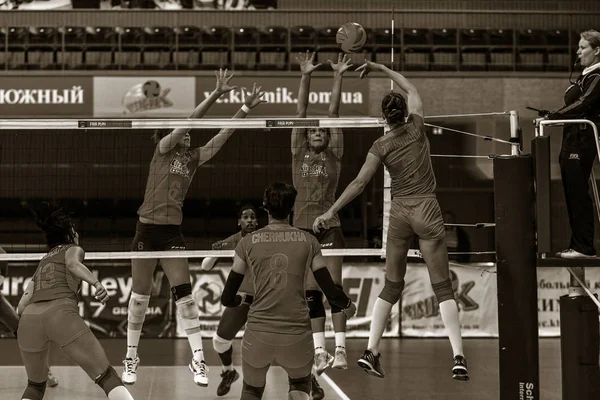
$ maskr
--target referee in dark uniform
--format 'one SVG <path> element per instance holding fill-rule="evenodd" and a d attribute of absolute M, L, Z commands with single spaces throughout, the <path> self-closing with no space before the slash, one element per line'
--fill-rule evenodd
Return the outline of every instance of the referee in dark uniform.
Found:
<path fill-rule="evenodd" d="M 597 256 L 594 244 L 594 208 L 589 192 L 589 179 L 595 159 L 598 153 L 592 127 L 586 124 L 570 124 L 564 126 L 562 144 L 559 160 L 569 219 L 572 233 L 569 248 L 558 253 L 557 256 L 564 258 L 581 258 Z M 579 63 L 584 67 L 583 72 L 567 90 L 564 97 L 565 106 L 558 110 L 547 114 L 547 118 L 552 120 L 565 119 L 589 119 L 598 126 L 600 122 L 600 32 L 593 30 L 588 30 L 581 33 L 577 53 Z"/>

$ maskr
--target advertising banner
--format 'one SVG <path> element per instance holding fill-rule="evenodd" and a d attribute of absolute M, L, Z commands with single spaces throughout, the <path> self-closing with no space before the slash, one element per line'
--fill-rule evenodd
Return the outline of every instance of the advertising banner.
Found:
<path fill-rule="evenodd" d="M 268 103 L 257 106 L 252 111 L 251 116 L 267 116 L 276 117 L 297 115 L 297 100 L 300 81 L 300 75 L 296 76 L 235 76 L 230 83 L 240 88 L 251 90 L 255 81 L 265 93 L 264 98 Z M 342 91 L 339 110 L 339 115 L 356 117 L 368 115 L 369 105 L 368 79 L 345 78 L 342 84 Z M 307 117 L 327 117 L 329 108 L 333 81 L 332 77 L 313 76 L 311 82 Z M 207 116 L 214 117 L 232 117 L 244 103 L 246 90 L 235 90 L 222 96 L 208 111 Z M 215 79 L 209 76 L 196 78 L 196 101 L 199 103 L 208 97 L 215 87 Z"/>
<path fill-rule="evenodd" d="M 194 77 L 143 77 L 134 76 L 130 77 L 95 77 L 93 82 L 94 90 L 94 108 L 93 113 L 94 117 L 121 118 L 186 118 L 190 116 L 196 105 L 194 86 Z"/>
<path fill-rule="evenodd" d="M 50 77 L 36 76 L 19 77 L 13 76 L 0 77 L 0 114 L 8 118 L 31 117 L 56 117 L 91 116 L 93 112 L 93 77 L 77 76 L 54 76 Z"/>
<path fill-rule="evenodd" d="M 96 336 L 101 337 L 125 337 L 127 328 L 127 309 L 132 288 L 131 269 L 124 266 L 112 267 L 108 266 L 96 267 L 87 265 L 92 272 L 104 286 L 110 296 L 109 301 L 104 305 L 93 297 L 93 291 L 87 283 L 82 282 L 79 298 L 79 313 L 86 321 Z M 157 270 L 154 275 L 150 303 L 147 311 L 142 333 L 144 337 L 158 337 L 172 335 L 175 327 L 168 324 L 171 316 L 170 301 L 170 291 L 168 282 L 162 270 Z M 0 288 L 2 293 L 12 305 L 16 306 L 37 266 L 24 267 L 10 267 L 8 275 Z"/>
<path fill-rule="evenodd" d="M 346 292 L 357 305 L 357 314 L 347 322 L 347 337 L 368 337 L 373 305 L 383 286 L 383 266 L 368 266 L 345 264 L 343 271 L 343 285 Z M 208 272 L 200 270 L 200 264 L 190 263 L 192 282 L 193 294 L 199 309 L 203 337 L 213 337 L 224 309 L 220 302 L 222 293 L 226 280 L 231 268 L 231 261 L 223 262 L 219 266 Z M 383 336 L 398 336 L 399 330 L 399 309 L 397 304 L 392 310 L 392 315 Z M 327 314 L 326 337 L 335 337 L 331 321 L 329 307 L 327 307 Z M 186 337 L 177 315 L 177 337 Z M 239 332 L 238 337 L 242 336 L 244 332 Z"/>

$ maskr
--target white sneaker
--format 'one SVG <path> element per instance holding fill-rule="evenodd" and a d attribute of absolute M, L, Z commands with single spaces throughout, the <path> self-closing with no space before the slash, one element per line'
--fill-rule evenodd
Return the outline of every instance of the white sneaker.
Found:
<path fill-rule="evenodd" d="M 195 384 L 204 387 L 208 387 L 208 375 L 207 377 L 208 368 L 204 361 L 199 362 L 195 359 L 193 359 L 189 366 L 190 371 L 194 374 L 194 380 Z"/>
<path fill-rule="evenodd" d="M 124 384 L 132 385 L 136 383 L 137 377 L 137 369 L 139 365 L 140 361 L 139 357 L 137 355 L 135 359 L 127 358 L 123 361 L 124 366 L 124 370 L 122 374 L 122 380 Z"/>
<path fill-rule="evenodd" d="M 593 258 L 597 256 L 593 255 L 588 255 L 584 254 L 572 249 L 567 249 L 560 252 L 556 253 L 556 256 L 561 258 L 572 259 L 589 258 Z"/>
<path fill-rule="evenodd" d="M 320 351 L 315 354 L 314 361 L 316 369 L 316 373 L 320 376 L 325 370 L 331 366 L 334 360 L 334 357 L 330 355 L 327 351 Z"/>
<path fill-rule="evenodd" d="M 344 369 L 344 370 L 348 368 L 346 351 L 344 347 L 338 347 L 340 346 L 336 347 L 334 361 L 332 367 L 332 368 L 337 369 Z"/>

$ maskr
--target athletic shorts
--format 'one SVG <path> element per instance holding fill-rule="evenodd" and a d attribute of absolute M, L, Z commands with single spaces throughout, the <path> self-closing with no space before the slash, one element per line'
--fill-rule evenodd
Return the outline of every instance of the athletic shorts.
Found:
<path fill-rule="evenodd" d="M 292 379 L 303 378 L 310 374 L 314 360 L 314 343 L 310 329 L 301 334 L 286 334 L 246 330 L 242 342 L 243 377 L 245 382 L 253 386 L 264 386 L 268 366 L 274 361 L 284 369 Z"/>
<path fill-rule="evenodd" d="M 244 304 L 237 307 L 226 307 L 223 312 L 217 328 L 217 335 L 223 339 L 228 340 L 233 340 L 237 333 L 246 325 L 250 305 Z"/>
<path fill-rule="evenodd" d="M 73 299 L 67 298 L 34 303 L 30 303 L 25 309 L 19 321 L 18 334 L 18 343 L 21 350 L 27 352 L 38 352 L 46 350 L 51 341 L 63 347 L 69 344 L 86 333 L 91 332 L 88 326 L 79 314 L 77 303 Z"/>
<path fill-rule="evenodd" d="M 346 248 L 346 245 L 343 233 L 341 227 L 337 226 L 327 229 L 323 230 L 323 229 L 316 233 L 311 229 L 301 229 L 316 237 L 321 245 L 322 249 L 342 249 Z"/>
<path fill-rule="evenodd" d="M 185 250 L 186 246 L 180 225 L 168 225 L 146 224 L 138 221 L 136 227 L 136 233 L 131 247 L 131 251 L 158 251 L 181 250 Z"/>
<path fill-rule="evenodd" d="M 428 240 L 436 240 L 445 238 L 445 229 L 442 215 L 437 198 L 433 195 L 429 195 L 395 198 L 392 202 L 389 219 L 388 236 L 389 239 L 409 239 L 416 235 L 421 239 Z"/>

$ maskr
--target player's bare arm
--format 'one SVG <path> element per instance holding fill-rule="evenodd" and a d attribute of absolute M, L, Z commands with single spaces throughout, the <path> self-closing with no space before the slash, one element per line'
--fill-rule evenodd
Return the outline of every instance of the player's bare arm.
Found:
<path fill-rule="evenodd" d="M 17 308 L 17 314 L 20 315 L 22 314 L 25 308 L 29 303 L 33 295 L 34 287 L 34 281 L 32 278 L 31 280 L 27 286 L 20 300 L 19 301 Z"/>
<path fill-rule="evenodd" d="M 341 101 L 342 84 L 343 74 L 354 65 L 350 63 L 350 58 L 341 52 L 338 56 L 337 64 L 330 60 L 328 60 L 331 67 L 334 72 L 333 83 L 328 114 L 329 118 L 339 118 L 339 109 Z M 343 139 L 343 133 L 341 128 L 330 128 L 330 140 L 329 147 L 334 153 L 338 159 L 342 159 L 344 146 Z"/>
<path fill-rule="evenodd" d="M 298 96 L 297 107 L 297 118 L 306 118 L 309 99 L 311 75 L 322 63 L 314 64 L 315 53 L 311 53 L 307 51 L 306 54 L 296 57 L 300 65 L 301 73 L 301 79 Z M 292 154 L 295 154 L 304 147 L 306 142 L 304 133 L 305 129 L 303 128 L 292 128 L 291 147 Z"/>
<path fill-rule="evenodd" d="M 82 248 L 77 246 L 73 246 L 66 251 L 65 258 L 65 263 L 70 272 L 78 278 L 86 282 L 95 289 L 95 298 L 105 304 L 109 298 L 109 295 L 104 287 L 96 278 L 88 268 L 83 264 L 84 252 Z"/>

